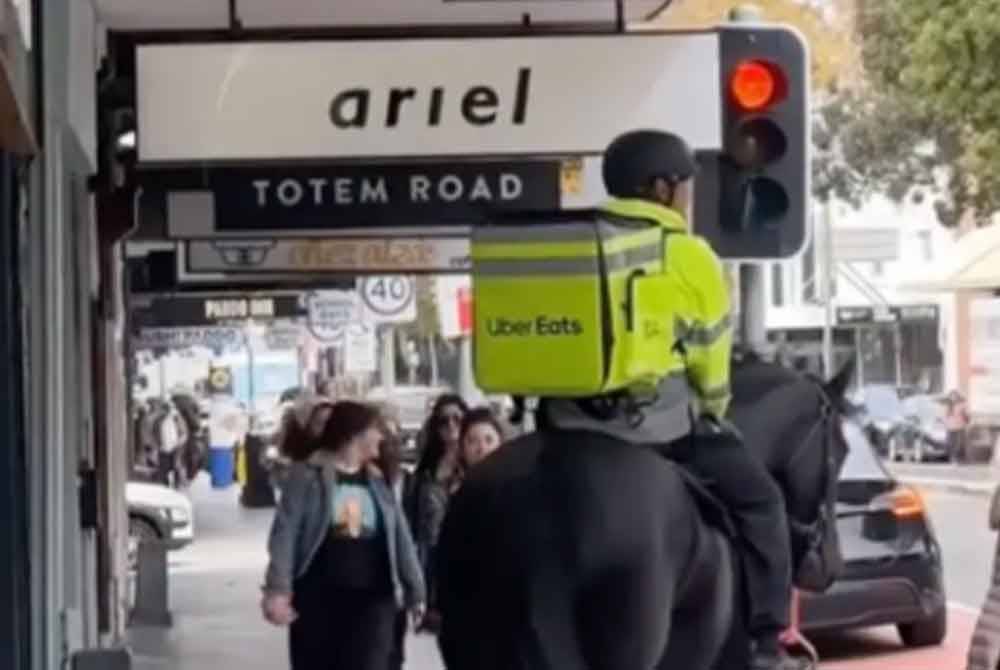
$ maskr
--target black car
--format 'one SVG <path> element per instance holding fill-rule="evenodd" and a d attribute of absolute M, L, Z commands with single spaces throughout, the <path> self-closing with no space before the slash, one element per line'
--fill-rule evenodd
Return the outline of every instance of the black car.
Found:
<path fill-rule="evenodd" d="M 854 421 L 845 421 L 844 431 L 850 448 L 840 479 L 838 495 L 838 526 L 845 565 L 841 578 L 824 594 L 803 594 L 801 602 L 801 628 L 806 632 L 842 630 L 895 624 L 905 645 L 914 647 L 938 645 L 945 639 L 947 625 L 947 604 L 943 582 L 941 552 L 920 494 L 915 490 L 896 481 L 883 465 L 862 428 Z"/>

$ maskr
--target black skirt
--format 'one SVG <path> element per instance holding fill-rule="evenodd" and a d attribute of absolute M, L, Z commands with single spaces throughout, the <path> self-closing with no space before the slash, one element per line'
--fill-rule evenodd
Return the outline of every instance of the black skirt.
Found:
<path fill-rule="evenodd" d="M 380 593 L 341 589 L 319 591 L 293 599 L 299 616 L 291 626 L 289 638 L 292 670 L 388 670 L 396 642 L 395 629 L 397 610 L 393 596 Z"/>

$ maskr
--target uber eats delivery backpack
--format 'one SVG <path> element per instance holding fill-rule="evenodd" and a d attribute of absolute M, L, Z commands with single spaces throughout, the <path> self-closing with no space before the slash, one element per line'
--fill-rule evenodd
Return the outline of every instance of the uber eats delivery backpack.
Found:
<path fill-rule="evenodd" d="M 672 277 L 663 273 L 666 232 L 653 221 L 621 218 L 594 208 L 500 215 L 473 229 L 471 238 L 474 369 L 477 383 L 484 391 L 529 396 L 584 397 L 629 389 L 651 389 L 671 368 L 675 341 L 675 302 L 680 294 Z"/>

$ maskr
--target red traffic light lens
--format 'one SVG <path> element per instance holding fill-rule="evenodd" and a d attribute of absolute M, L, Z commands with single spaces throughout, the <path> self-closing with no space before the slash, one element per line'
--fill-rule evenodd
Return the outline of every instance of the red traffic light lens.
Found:
<path fill-rule="evenodd" d="M 733 72 L 730 83 L 730 90 L 734 101 L 746 111 L 759 111 L 774 103 L 783 96 L 784 84 L 784 79 L 779 69 L 772 64 L 757 60 L 750 60 L 739 63 Z"/>

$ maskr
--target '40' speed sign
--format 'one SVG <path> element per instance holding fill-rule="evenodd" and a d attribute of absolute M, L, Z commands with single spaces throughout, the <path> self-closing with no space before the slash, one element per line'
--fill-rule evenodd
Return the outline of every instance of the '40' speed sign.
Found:
<path fill-rule="evenodd" d="M 386 322 L 405 322 L 414 320 L 416 316 L 415 293 L 414 280 L 410 277 L 394 275 L 367 277 L 361 280 L 358 288 L 363 304 L 375 321 Z"/>

